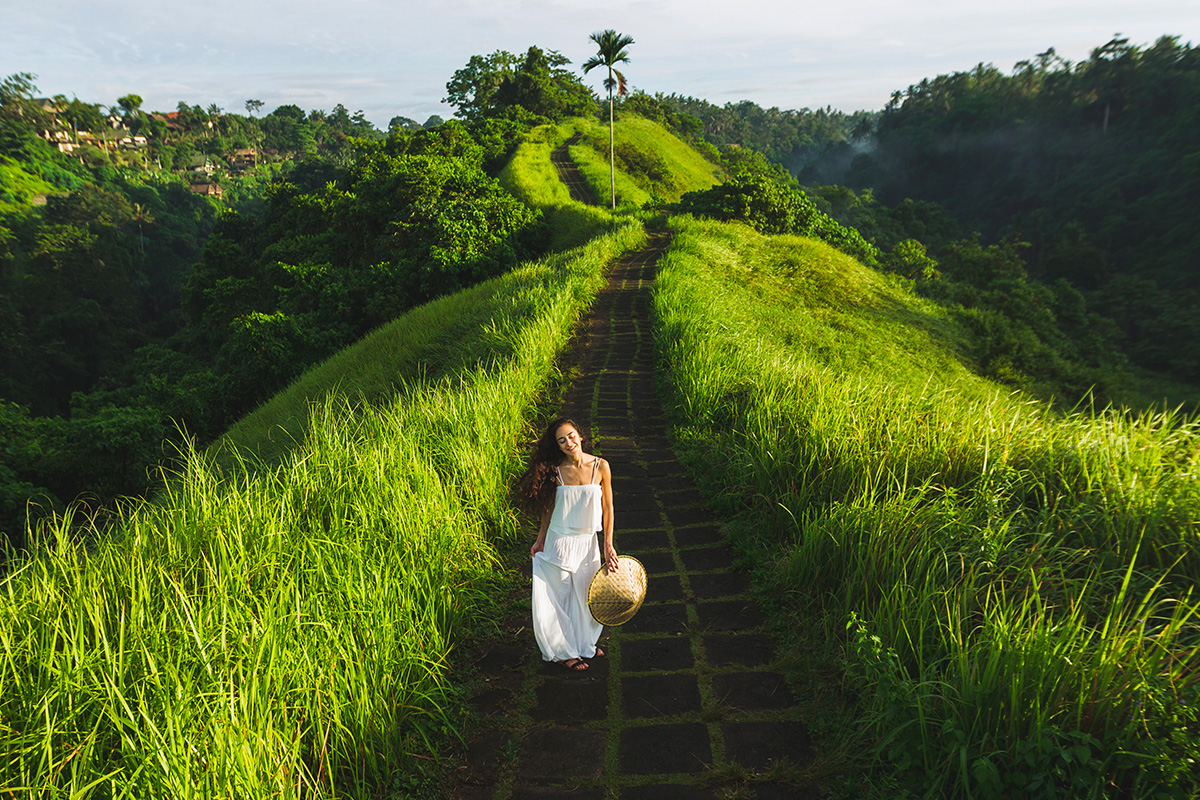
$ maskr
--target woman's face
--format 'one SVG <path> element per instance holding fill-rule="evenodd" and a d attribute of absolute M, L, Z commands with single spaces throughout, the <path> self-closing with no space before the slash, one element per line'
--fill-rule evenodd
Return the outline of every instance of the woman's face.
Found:
<path fill-rule="evenodd" d="M 574 426 L 570 425 L 562 425 L 557 430 L 555 435 L 558 445 L 562 451 L 568 458 L 573 459 L 577 458 L 581 451 L 581 440 L 578 432 Z"/>

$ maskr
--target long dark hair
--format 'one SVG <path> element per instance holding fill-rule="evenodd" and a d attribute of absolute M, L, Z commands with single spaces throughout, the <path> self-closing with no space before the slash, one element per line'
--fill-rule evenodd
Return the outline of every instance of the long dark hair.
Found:
<path fill-rule="evenodd" d="M 535 445 L 530 457 L 525 471 L 517 481 L 514 488 L 514 502 L 524 512 L 538 516 L 553 506 L 557 481 L 555 468 L 562 463 L 564 456 L 556 437 L 557 430 L 564 425 L 571 425 L 579 434 L 582 446 L 584 435 L 579 426 L 571 418 L 561 417 L 550 423 Z"/>

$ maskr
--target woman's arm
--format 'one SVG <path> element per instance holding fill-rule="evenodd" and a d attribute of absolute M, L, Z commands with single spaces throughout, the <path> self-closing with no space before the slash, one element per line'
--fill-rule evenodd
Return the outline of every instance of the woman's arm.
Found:
<path fill-rule="evenodd" d="M 603 533 L 604 549 L 603 553 L 605 562 L 609 571 L 616 571 L 619 567 L 619 563 L 613 540 L 614 530 L 614 509 L 611 470 L 608 461 L 602 459 L 600 465 L 600 481 L 602 492 Z"/>
<path fill-rule="evenodd" d="M 553 506 L 543 513 L 539 528 L 538 536 L 530 551 L 531 557 L 544 550 L 545 543 L 549 524 L 553 513 Z"/>

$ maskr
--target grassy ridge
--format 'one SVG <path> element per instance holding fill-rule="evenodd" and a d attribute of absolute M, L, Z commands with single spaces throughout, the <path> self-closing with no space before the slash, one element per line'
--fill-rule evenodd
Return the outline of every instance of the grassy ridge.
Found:
<path fill-rule="evenodd" d="M 846 652 L 845 674 L 862 698 L 860 735 L 889 766 L 874 778 L 888 795 L 904 788 L 917 795 L 991 797 L 1193 796 L 1196 790 L 1199 616 L 1192 588 L 1200 574 L 1200 425 L 1166 414 L 1079 413 L 1062 416 L 977 378 L 960 359 L 960 337 L 938 309 L 895 288 L 883 277 L 816 241 L 758 235 L 746 227 L 683 219 L 655 286 L 660 345 L 685 462 L 703 465 L 698 477 L 724 511 L 738 516 L 739 544 L 757 560 L 767 592 L 793 630 L 817 650 Z M 854 797 L 866 791 L 856 772 Z"/>
<path fill-rule="evenodd" d="M 655 201 L 677 201 L 685 192 L 708 189 L 721 179 L 722 170 L 661 125 L 636 115 L 626 115 L 616 121 L 613 133 L 616 156 L 615 182 L 618 206 L 640 206 Z M 578 120 L 576 126 L 585 139 L 569 148 L 569 153 L 597 198 L 601 198 L 601 205 L 608 206 L 611 198 L 608 126 L 591 120 Z"/>
<path fill-rule="evenodd" d="M 584 120 L 569 120 L 555 125 L 547 125 L 534 129 L 518 147 L 509 163 L 498 177 L 502 186 L 520 200 L 530 206 L 541 210 L 551 232 L 550 249 L 559 250 L 579 245 L 612 223 L 612 218 L 605 210 L 571 200 L 568 189 L 560 180 L 556 168 L 551 161 L 552 151 L 570 138 L 580 127 L 589 124 Z"/>
<path fill-rule="evenodd" d="M 644 238 L 641 229 L 631 224 L 576 250 L 522 267 L 464 295 L 455 321 L 439 333 L 451 337 L 457 323 L 491 315 L 478 336 L 424 341 L 425 353 L 439 340 L 445 357 L 428 375 L 401 375 L 391 387 L 392 401 L 353 408 L 346 398 L 332 397 L 312 408 L 303 442 L 271 469 L 215 469 L 193 454 L 161 502 L 130 508 L 113 531 L 87 551 L 70 535 L 70 520 L 49 533 L 51 547 L 6 575 L 0 589 L 0 786 L 17 794 L 50 797 L 159 797 L 374 796 L 399 790 L 422 737 L 437 729 L 446 683 L 445 658 L 460 630 L 480 603 L 493 568 L 490 540 L 514 532 L 506 491 L 525 420 L 576 320 L 602 284 L 604 264 Z M 395 324 L 403 331 L 424 319 L 420 310 Z"/>

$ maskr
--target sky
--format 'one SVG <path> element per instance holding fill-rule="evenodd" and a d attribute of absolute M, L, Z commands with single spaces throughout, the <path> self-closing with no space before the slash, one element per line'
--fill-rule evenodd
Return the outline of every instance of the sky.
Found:
<path fill-rule="evenodd" d="M 129 92 L 143 96 L 145 110 L 173 110 L 180 101 L 244 113 L 246 99 L 263 100 L 263 114 L 283 103 L 327 111 L 340 103 L 384 129 L 395 115 L 422 121 L 434 114 L 449 118 L 454 109 L 442 103 L 446 81 L 474 55 L 503 50 L 521 54 L 531 45 L 561 52 L 577 66 L 596 51 L 588 35 L 610 27 L 635 38 L 624 73 L 636 90 L 690 95 L 720 104 L 745 100 L 785 109 L 831 107 L 845 111 L 882 109 L 893 92 L 928 78 L 989 63 L 1009 73 L 1015 64 L 1053 46 L 1061 57 L 1077 62 L 1118 33 L 1138 45 L 1150 45 L 1164 34 L 1200 46 L 1200 0 L 1007 0 L 1001 3 L 972 0 L 843 0 L 836 2 L 745 0 L 737 4 L 707 0 L 622 0 L 585 4 L 561 0 L 195 0 L 0 0 L 0 77 L 29 71 L 43 96 L 60 94 L 110 106 Z M 600 69 L 584 80 L 599 92 Z"/>

